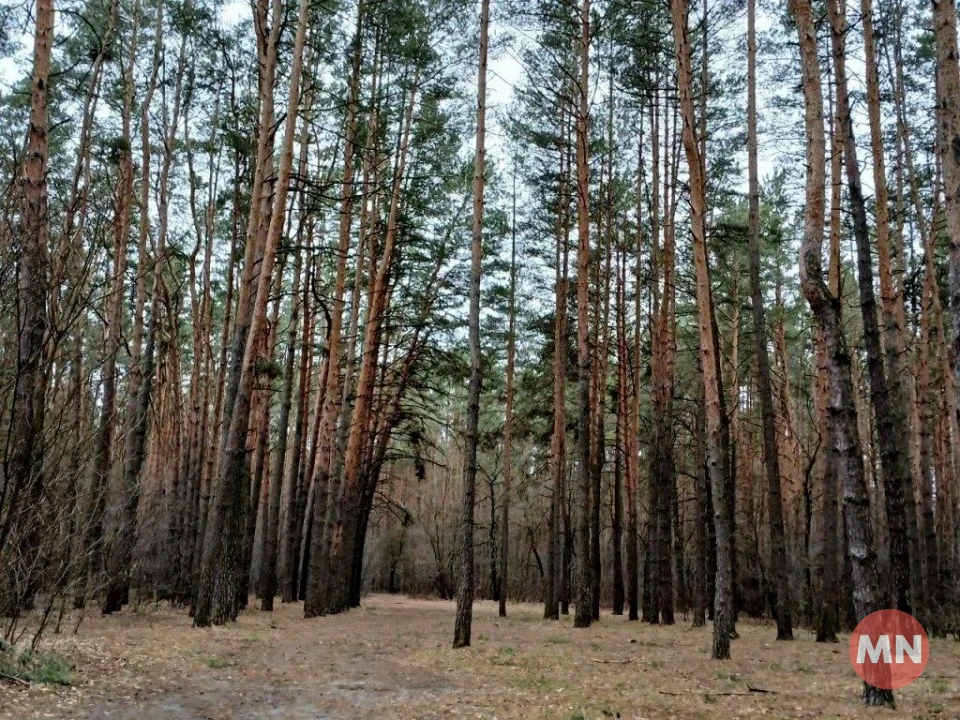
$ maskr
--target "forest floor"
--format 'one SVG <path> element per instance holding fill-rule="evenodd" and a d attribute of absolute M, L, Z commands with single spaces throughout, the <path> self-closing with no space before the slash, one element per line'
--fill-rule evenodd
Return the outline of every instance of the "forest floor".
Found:
<path fill-rule="evenodd" d="M 608 615 L 588 630 L 573 629 L 571 616 L 556 622 L 543 621 L 540 605 L 510 605 L 508 619 L 499 619 L 493 602 L 476 603 L 473 626 L 473 648 L 452 651 L 453 603 L 377 595 L 365 599 L 362 607 L 347 614 L 305 621 L 301 604 L 282 606 L 274 614 L 250 610 L 229 627 L 195 630 L 185 612 L 153 607 L 83 620 L 77 634 L 50 635 L 43 644 L 76 663 L 71 687 L 35 684 L 28 687 L 0 680 L 0 719 L 17 720 L 38 718 L 116 720 L 266 720 L 377 719 L 513 718 L 555 720 L 622 718 L 727 719 L 766 716 L 777 718 L 960 718 L 960 642 L 934 640 L 929 663 L 921 679 L 897 693 L 898 709 L 866 709 L 858 703 L 860 683 L 849 664 L 845 637 L 836 645 L 816 644 L 808 631 L 799 629 L 795 643 L 775 643 L 773 626 L 740 622 L 732 660 L 720 662 L 709 659 L 710 628 L 690 629 L 688 621 L 662 629 Z"/>

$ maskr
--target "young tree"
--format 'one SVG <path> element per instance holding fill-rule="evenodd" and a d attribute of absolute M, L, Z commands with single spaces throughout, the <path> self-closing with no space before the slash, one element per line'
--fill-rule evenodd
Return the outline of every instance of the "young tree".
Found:
<path fill-rule="evenodd" d="M 460 572 L 453 648 L 470 646 L 474 587 L 474 512 L 477 465 L 477 445 L 482 371 L 480 343 L 480 291 L 484 220 L 486 106 L 486 86 L 489 16 L 489 0 L 481 0 L 476 142 L 473 187 L 473 220 L 471 254 L 469 330 L 470 360 L 470 377 L 468 393 L 464 456 L 464 481 L 460 530 Z"/>
<path fill-rule="evenodd" d="M 502 535 L 499 566 L 500 582 L 498 603 L 499 607 L 498 612 L 500 617 L 507 617 L 506 606 L 508 592 L 510 539 L 510 498 L 513 474 L 513 434 L 515 357 L 516 351 L 516 299 L 517 277 L 517 212 L 516 164 L 513 165 L 513 187 L 511 217 L 511 243 L 508 296 L 507 301 L 508 325 L 507 332 L 505 398 L 505 416 L 503 436 L 504 473 L 503 496 L 501 515 L 501 531 Z"/>
<path fill-rule="evenodd" d="M 569 155 L 566 140 L 567 121 L 566 114 L 561 107 L 559 127 L 560 146 L 557 197 L 556 202 L 554 310 L 554 345 L 552 379 L 553 426 L 550 445 L 550 461 L 552 480 L 550 508 L 548 549 L 544 596 L 544 618 L 559 619 L 562 604 L 566 596 L 564 581 L 565 576 L 561 545 L 561 534 L 566 547 L 566 533 L 562 532 L 566 517 L 565 505 L 566 489 L 566 421 L 565 400 L 567 352 L 568 234 L 568 207 Z"/>
<path fill-rule="evenodd" d="M 776 596 L 777 640 L 793 640 L 789 582 L 785 544 L 779 453 L 776 436 L 776 421 L 768 351 L 766 314 L 764 308 L 760 272 L 760 199 L 757 152 L 756 55 L 755 0 L 747 1 L 747 124 L 749 219 L 749 266 L 757 371 L 757 381 L 761 407 L 764 461 L 767 478 L 768 508 L 770 531 L 770 565 L 774 578 Z"/>

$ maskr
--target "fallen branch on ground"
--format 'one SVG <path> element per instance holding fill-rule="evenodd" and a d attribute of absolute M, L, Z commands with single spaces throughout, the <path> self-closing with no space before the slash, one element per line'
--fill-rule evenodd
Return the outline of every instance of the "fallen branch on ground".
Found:
<path fill-rule="evenodd" d="M 29 687 L 30 683 L 17 677 L 0 672 L 0 678 L 8 680 L 21 685 L 25 687 Z"/>
<path fill-rule="evenodd" d="M 706 696 L 751 696 L 755 694 L 776 694 L 776 691 L 768 690 L 760 688 L 755 688 L 748 685 L 748 692 L 741 692 L 731 691 L 727 692 L 721 691 L 720 692 L 706 691 L 702 694 Z M 674 696 L 686 696 L 691 693 L 682 693 L 659 690 L 660 695 Z"/>

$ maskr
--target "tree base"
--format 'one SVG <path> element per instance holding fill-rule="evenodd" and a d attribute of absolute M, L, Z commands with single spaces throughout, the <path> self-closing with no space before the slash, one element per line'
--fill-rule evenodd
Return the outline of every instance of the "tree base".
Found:
<path fill-rule="evenodd" d="M 892 691 L 879 688 L 864 683 L 863 691 L 861 697 L 863 703 L 869 706 L 886 706 L 891 708 L 895 708 L 895 699 Z"/>

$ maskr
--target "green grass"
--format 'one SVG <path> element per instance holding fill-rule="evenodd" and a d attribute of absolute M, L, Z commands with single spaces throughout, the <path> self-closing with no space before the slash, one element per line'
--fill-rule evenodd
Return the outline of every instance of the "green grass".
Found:
<path fill-rule="evenodd" d="M 212 669 L 225 669 L 231 667 L 233 664 L 229 659 L 213 656 L 207 658 L 206 661 L 207 666 Z"/>
<path fill-rule="evenodd" d="M 744 681 L 743 676 L 735 673 L 728 673 L 723 671 L 719 671 L 716 673 L 717 679 L 724 680 L 730 683 L 740 683 Z"/>
<path fill-rule="evenodd" d="M 68 686 L 72 684 L 71 672 L 74 666 L 68 659 L 53 653 L 34 652 L 30 650 L 22 650 L 0 640 L 0 674 L 26 682 L 31 683 L 55 684 Z"/>
<path fill-rule="evenodd" d="M 935 678 L 931 681 L 930 686 L 932 691 L 938 693 L 945 693 L 949 692 L 950 688 L 950 683 L 946 679 L 940 678 Z"/>
<path fill-rule="evenodd" d="M 516 651 L 513 647 L 507 646 L 500 648 L 497 655 L 490 660 L 491 664 L 497 666 L 516 666 L 517 664 L 515 659 Z"/>

